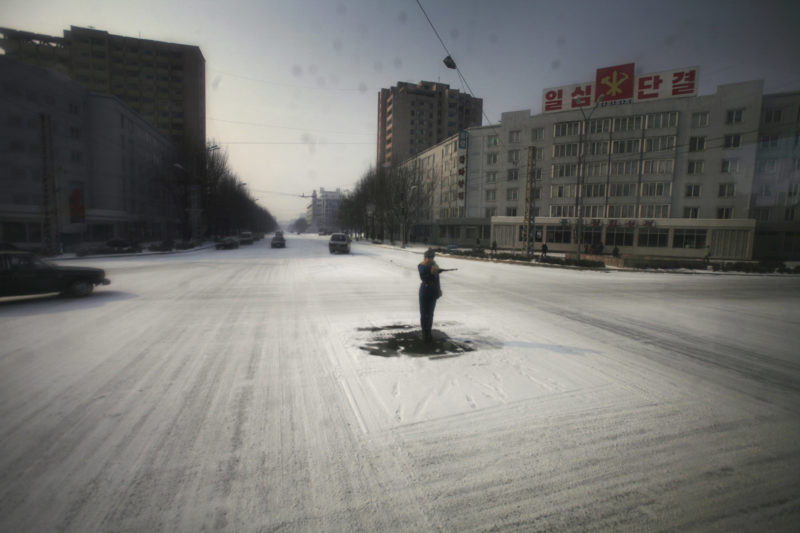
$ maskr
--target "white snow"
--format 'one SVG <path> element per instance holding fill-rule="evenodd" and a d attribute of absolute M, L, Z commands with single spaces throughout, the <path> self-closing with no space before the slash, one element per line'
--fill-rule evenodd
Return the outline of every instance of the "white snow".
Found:
<path fill-rule="evenodd" d="M 418 323 L 417 270 L 422 248 L 401 249 L 354 242 L 352 255 L 329 255 L 323 237 L 291 235 L 286 249 L 270 249 L 267 240 L 237 250 L 140 257 L 82 259 L 69 262 L 104 267 L 112 283 L 85 299 L 39 298 L 0 301 L 0 530 L 303 530 L 307 531 L 446 530 L 790 530 L 800 520 L 800 333 L 799 277 L 581 271 L 437 257 L 440 266 L 459 270 L 442 274 L 443 297 L 437 305 L 433 328 L 476 351 L 454 354 L 374 356 L 362 348 Z"/>

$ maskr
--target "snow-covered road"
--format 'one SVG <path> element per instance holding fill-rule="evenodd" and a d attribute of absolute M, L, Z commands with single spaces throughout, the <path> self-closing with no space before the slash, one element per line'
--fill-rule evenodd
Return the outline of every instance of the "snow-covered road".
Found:
<path fill-rule="evenodd" d="M 287 249 L 270 249 L 267 240 L 235 250 L 156 256 L 84 259 L 78 263 L 104 267 L 112 283 L 85 299 L 47 297 L 0 303 L 0 531 L 296 531 L 673 530 L 677 531 L 796 530 L 800 517 L 800 277 L 579 271 L 438 258 L 441 267 L 459 269 L 442 275 L 444 296 L 437 305 L 434 329 L 471 352 L 372 354 L 368 348 L 410 332 L 417 324 L 418 252 L 354 242 L 352 255 L 330 255 L 322 236 L 289 236 Z"/>

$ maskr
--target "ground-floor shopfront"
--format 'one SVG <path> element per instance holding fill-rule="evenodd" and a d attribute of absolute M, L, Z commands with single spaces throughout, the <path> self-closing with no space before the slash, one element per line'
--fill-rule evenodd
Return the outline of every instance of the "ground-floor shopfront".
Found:
<path fill-rule="evenodd" d="M 750 219 L 655 219 L 651 220 L 635 219 L 586 219 L 582 221 L 579 240 L 578 219 L 564 218 L 537 217 L 534 222 L 535 230 L 534 250 L 539 251 L 545 243 L 549 252 L 607 254 L 614 252 L 625 256 L 691 259 L 703 259 L 709 251 L 713 259 L 745 261 L 753 259 L 755 221 Z M 491 217 L 491 240 L 496 241 L 499 249 L 523 251 L 527 249 L 526 226 L 523 217 Z"/>

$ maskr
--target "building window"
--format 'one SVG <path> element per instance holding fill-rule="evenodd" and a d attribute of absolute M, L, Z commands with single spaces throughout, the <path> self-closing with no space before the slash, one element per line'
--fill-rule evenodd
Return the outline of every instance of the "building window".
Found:
<path fill-rule="evenodd" d="M 516 169 L 509 169 L 507 172 L 507 181 L 517 181 L 519 178 L 519 169 L 514 168 Z"/>
<path fill-rule="evenodd" d="M 781 123 L 782 114 L 780 109 L 769 109 L 764 111 L 764 123 Z"/>
<path fill-rule="evenodd" d="M 589 122 L 589 132 L 594 134 L 599 133 L 610 132 L 611 128 L 611 118 L 605 118 L 603 119 L 594 119 Z"/>
<path fill-rule="evenodd" d="M 690 198 L 696 198 L 700 197 L 701 193 L 701 184 L 687 184 L 685 187 L 685 197 Z"/>
<path fill-rule="evenodd" d="M 578 156 L 578 143 L 569 143 L 567 144 L 557 144 L 553 145 L 553 158 L 559 157 Z"/>
<path fill-rule="evenodd" d="M 617 205 L 608 205 L 608 217 L 613 218 L 635 218 L 635 204 L 621 204 Z"/>
<path fill-rule="evenodd" d="M 621 117 L 614 119 L 614 131 L 617 132 L 633 131 L 642 129 L 643 116 L 639 115 L 635 116 Z"/>
<path fill-rule="evenodd" d="M 514 164 L 518 163 L 519 161 L 520 150 L 516 149 L 514 150 L 509 150 L 508 153 L 508 162 Z"/>
<path fill-rule="evenodd" d="M 532 141 L 541 140 L 543 139 L 543 132 L 544 128 L 540 127 L 541 128 L 533 128 L 531 131 L 531 139 Z"/>
<path fill-rule="evenodd" d="M 636 194 L 636 190 L 637 184 L 633 183 L 610 183 L 609 194 L 612 197 L 624 197 L 633 196 Z"/>
<path fill-rule="evenodd" d="M 648 174 L 672 174 L 674 167 L 674 160 L 669 159 L 667 160 L 645 160 L 643 163 L 643 173 Z"/>
<path fill-rule="evenodd" d="M 735 195 L 735 183 L 719 183 L 718 198 L 733 198 Z"/>
<path fill-rule="evenodd" d="M 497 164 L 498 156 L 497 152 L 491 152 L 487 154 L 487 164 L 491 165 L 493 164 Z"/>
<path fill-rule="evenodd" d="M 778 135 L 762 135 L 759 140 L 760 148 L 764 149 L 777 148 L 778 146 Z"/>
<path fill-rule="evenodd" d="M 615 226 L 607 228 L 606 233 L 606 240 L 605 244 L 608 246 L 633 246 L 634 232 L 633 228 Z"/>
<path fill-rule="evenodd" d="M 496 181 L 496 175 L 497 173 L 493 171 L 486 173 L 486 182 L 489 183 L 495 183 Z"/>
<path fill-rule="evenodd" d="M 642 196 L 648 197 L 649 196 L 666 196 L 671 194 L 671 182 L 653 182 L 649 183 L 642 183 Z"/>
<path fill-rule="evenodd" d="M 738 171 L 739 167 L 739 163 L 738 159 L 723 159 L 721 166 L 721 173 L 728 174 L 734 174 Z"/>
<path fill-rule="evenodd" d="M 571 205 L 550 205 L 550 217 L 575 217 L 575 205 L 573 204 Z M 548 238 L 548 242 L 552 240 Z"/>
<path fill-rule="evenodd" d="M 556 178 L 559 177 L 569 177 L 577 175 L 577 164 L 554 164 L 552 167 L 552 177 Z"/>
<path fill-rule="evenodd" d="M 702 229 L 675 229 L 673 237 L 673 248 L 689 248 L 700 249 L 705 247 L 706 243 L 706 237 L 707 231 Z"/>
<path fill-rule="evenodd" d="M 672 150 L 675 148 L 675 136 L 661 136 L 645 139 L 645 152 L 652 152 Z"/>
<path fill-rule="evenodd" d="M 585 191 L 583 196 L 590 197 L 604 197 L 606 193 L 606 185 L 603 183 L 589 183 L 584 185 Z"/>
<path fill-rule="evenodd" d="M 492 202 L 496 200 L 496 190 L 492 189 L 490 189 L 485 191 L 485 197 L 487 202 Z"/>
<path fill-rule="evenodd" d="M 643 227 L 639 229 L 638 242 L 638 246 L 643 247 L 667 247 L 669 230 L 667 229 L 647 227 Z"/>
<path fill-rule="evenodd" d="M 678 118 L 678 112 L 661 112 L 659 113 L 655 113 L 647 114 L 647 129 L 673 127 L 677 126 Z"/>
<path fill-rule="evenodd" d="M 598 141 L 588 143 L 587 148 L 587 153 L 590 155 L 607 155 L 609 148 L 609 141 Z"/>
<path fill-rule="evenodd" d="M 689 152 L 697 152 L 705 150 L 705 136 L 696 136 L 694 137 L 690 137 L 689 148 Z"/>
<path fill-rule="evenodd" d="M 576 184 L 568 184 L 566 185 L 551 185 L 550 190 L 550 198 L 575 198 Z"/>
<path fill-rule="evenodd" d="M 691 127 L 696 128 L 707 127 L 710 123 L 710 112 L 693 112 L 691 118 Z"/>
<path fill-rule="evenodd" d="M 565 225 L 563 226 L 547 226 L 547 242 L 552 243 L 570 243 L 572 234 L 571 228 Z M 571 215 L 555 215 L 558 216 L 573 216 Z"/>
<path fill-rule="evenodd" d="M 777 169 L 777 160 L 773 159 L 762 160 L 758 161 L 757 165 L 757 169 L 758 173 L 775 173 Z"/>
<path fill-rule="evenodd" d="M 742 122 L 743 109 L 731 109 L 726 112 L 726 124 L 737 124 Z"/>
<path fill-rule="evenodd" d="M 704 173 L 704 160 L 690 160 L 688 163 L 687 173 L 690 175 L 699 175 Z"/>
<path fill-rule="evenodd" d="M 514 130 L 509 132 L 509 142 L 512 143 L 519 143 L 520 137 L 520 131 L 518 130 Z"/>
<path fill-rule="evenodd" d="M 485 208 L 485 218 L 489 218 L 493 217 L 497 215 L 497 208 L 495 207 L 489 207 Z"/>
<path fill-rule="evenodd" d="M 507 207 L 506 210 L 506 216 L 517 216 L 517 208 L 515 207 Z"/>
<path fill-rule="evenodd" d="M 566 122 L 558 123 L 554 124 L 554 137 L 560 137 L 574 135 L 578 135 L 580 131 L 580 121 L 574 121 L 572 122 Z"/>
<path fill-rule="evenodd" d="M 496 135 L 489 135 L 487 138 L 487 146 L 498 146 L 498 136 Z"/>
<path fill-rule="evenodd" d="M 722 207 L 717 209 L 717 219 L 729 219 L 733 218 L 733 208 L 731 207 Z"/>
<path fill-rule="evenodd" d="M 699 218 L 699 215 L 700 211 L 699 207 L 685 207 L 684 210 L 683 214 L 683 218 L 690 218 L 695 219 Z"/>
<path fill-rule="evenodd" d="M 613 176 L 635 175 L 638 173 L 639 165 L 639 160 L 624 160 L 622 161 L 612 161 L 610 167 L 610 171 Z"/>
<path fill-rule="evenodd" d="M 544 148 L 531 147 L 532 152 L 534 160 L 539 161 L 543 160 Z"/>
<path fill-rule="evenodd" d="M 506 190 L 506 200 L 510 201 L 514 201 L 518 199 L 518 189 L 514 188 L 511 188 Z"/>
<path fill-rule="evenodd" d="M 646 204 L 641 206 L 641 218 L 669 218 L 670 214 L 670 205 L 666 204 Z"/>
<path fill-rule="evenodd" d="M 608 162 L 592 162 L 586 164 L 584 168 L 586 178 L 587 177 L 606 177 L 608 174 Z"/>
<path fill-rule="evenodd" d="M 614 154 L 629 153 L 638 153 L 640 150 L 640 139 L 628 139 L 626 140 L 619 140 L 613 141 L 613 146 L 612 144 Z"/>

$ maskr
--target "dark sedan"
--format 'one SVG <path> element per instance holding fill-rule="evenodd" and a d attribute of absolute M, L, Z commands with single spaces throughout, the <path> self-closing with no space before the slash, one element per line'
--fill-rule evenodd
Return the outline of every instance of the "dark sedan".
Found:
<path fill-rule="evenodd" d="M 106 278 L 104 270 L 98 268 L 82 267 L 69 267 L 56 265 L 42 259 L 29 252 L 17 251 L 1 251 L 0 256 L 0 296 L 15 296 L 58 292 L 80 297 L 89 295 L 97 285 L 107 285 L 111 282 Z"/>

